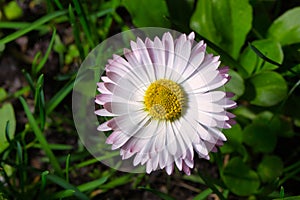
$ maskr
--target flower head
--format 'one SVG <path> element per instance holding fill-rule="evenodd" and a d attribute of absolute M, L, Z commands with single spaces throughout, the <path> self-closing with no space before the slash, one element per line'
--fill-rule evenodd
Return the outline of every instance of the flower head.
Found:
<path fill-rule="evenodd" d="M 124 57 L 113 55 L 106 67 L 106 76 L 101 76 L 102 82 L 97 83 L 100 94 L 96 96 L 95 102 L 103 107 L 94 113 L 101 116 L 108 116 L 113 118 L 98 126 L 98 131 L 112 131 L 105 143 L 112 144 L 112 149 L 120 149 L 120 154 L 124 160 L 133 157 L 133 166 L 146 164 L 146 172 L 149 173 L 157 169 L 164 169 L 170 175 L 174 169 L 174 163 L 180 171 L 183 170 L 186 174 L 190 174 L 190 170 L 194 165 L 194 151 L 202 158 L 209 159 L 209 151 L 215 151 L 217 146 L 222 145 L 226 138 L 221 131 L 222 128 L 230 128 L 234 121 L 234 114 L 228 113 L 226 109 L 235 107 L 236 103 L 230 99 L 233 95 L 219 89 L 230 79 L 228 73 L 229 67 L 218 68 L 220 64 L 219 57 L 206 53 L 206 46 L 202 40 L 198 43 L 194 42 L 194 33 L 187 35 L 183 34 L 175 40 L 168 31 L 161 39 L 157 37 L 153 40 L 146 38 L 144 42 L 138 37 L 136 42 L 131 41 L 129 49 L 124 49 Z"/>

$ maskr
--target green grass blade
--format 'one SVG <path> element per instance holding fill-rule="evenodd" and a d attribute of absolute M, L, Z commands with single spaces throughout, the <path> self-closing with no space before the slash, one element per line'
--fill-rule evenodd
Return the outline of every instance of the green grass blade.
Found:
<path fill-rule="evenodd" d="M 73 77 L 64 87 L 60 89 L 60 91 L 55 94 L 46 105 L 46 113 L 49 114 L 53 111 L 66 96 L 72 91 L 74 82 Z"/>
<path fill-rule="evenodd" d="M 51 39 L 45 54 L 37 66 L 32 68 L 33 76 L 36 76 L 37 74 L 43 67 L 47 61 L 50 53 L 52 49 L 55 39 L 56 33 L 56 29 L 54 28 L 53 30 Z"/>
<path fill-rule="evenodd" d="M 29 26 L 31 26 L 32 23 L 28 22 L 12 22 L 8 21 L 6 22 L 0 22 L 0 29 L 23 29 Z M 41 25 L 39 26 L 34 28 L 33 30 L 37 30 L 41 31 L 42 30 L 44 31 L 45 29 L 49 29 L 49 27 L 45 25 Z"/>
<path fill-rule="evenodd" d="M 79 20 L 82 26 L 84 32 L 91 47 L 93 47 L 95 46 L 92 37 L 87 18 L 86 16 L 87 16 L 83 9 L 82 10 L 82 6 L 81 3 L 77 0 L 73 0 L 74 6 L 77 13 L 79 17 Z"/>
<path fill-rule="evenodd" d="M 49 173 L 49 171 L 45 170 L 47 171 L 42 172 L 41 175 L 41 185 L 40 190 L 41 192 L 44 191 L 46 184 L 46 177 Z"/>
<path fill-rule="evenodd" d="M 198 173 L 200 177 L 204 180 L 206 185 L 221 199 L 219 200 L 226 200 L 226 199 L 223 195 L 216 187 L 212 180 L 209 179 L 209 178 L 202 174 L 202 172 L 200 172 Z"/>
<path fill-rule="evenodd" d="M 67 197 L 75 196 L 74 195 L 75 191 L 72 189 L 66 189 L 68 190 L 64 190 L 57 193 L 52 196 L 51 199 L 59 199 L 61 200 Z"/>
<path fill-rule="evenodd" d="M 84 192 L 95 189 L 96 188 L 103 184 L 107 181 L 107 177 L 100 177 L 102 178 L 86 183 L 85 183 L 81 185 L 80 185 L 77 187 L 79 191 Z"/>
<path fill-rule="evenodd" d="M 17 31 L 5 37 L 0 40 L 0 45 L 5 44 L 14 40 L 29 32 L 46 23 L 54 19 L 67 13 L 67 11 L 58 11 L 54 12 L 45 16 L 44 16 L 32 23 L 31 24 L 31 25 Z"/>
<path fill-rule="evenodd" d="M 60 186 L 64 188 L 65 189 L 70 190 L 74 190 L 74 194 L 73 195 L 77 197 L 79 199 L 85 200 L 89 200 L 88 195 L 87 197 L 84 193 L 80 192 L 78 188 L 73 185 L 69 183 L 65 180 L 55 175 L 51 174 L 49 174 L 48 176 L 47 174 L 47 179 Z"/>
<path fill-rule="evenodd" d="M 6 121 L 5 132 L 5 136 L 8 143 L 11 143 L 11 139 L 9 135 L 10 121 L 8 120 Z"/>
<path fill-rule="evenodd" d="M 213 193 L 213 190 L 209 188 L 203 191 L 199 194 L 192 199 L 194 200 L 203 200 L 207 199 L 208 196 Z"/>
<path fill-rule="evenodd" d="M 74 15 L 73 9 L 71 5 L 69 5 L 69 15 L 71 26 L 73 30 L 74 37 L 75 43 L 78 49 L 80 56 L 81 60 L 84 60 L 85 56 L 84 50 L 81 43 L 80 36 L 80 30 L 77 23 L 76 22 L 75 17 L 75 13 Z"/>
<path fill-rule="evenodd" d="M 34 95 L 35 93 L 35 89 L 33 81 L 29 73 L 24 70 L 22 70 L 23 73 L 27 82 L 28 83 L 31 90 Z"/>
<path fill-rule="evenodd" d="M 23 97 L 19 97 L 19 99 L 24 109 L 26 115 L 28 119 L 30 125 L 34 132 L 37 139 L 40 143 L 47 156 L 49 159 L 52 166 L 57 173 L 61 176 L 63 175 L 62 170 L 55 156 L 49 146 L 48 143 L 34 118 L 24 98 Z"/>
<path fill-rule="evenodd" d="M 65 169 L 66 175 L 66 181 L 69 182 L 69 170 L 70 158 L 70 154 L 68 154 L 66 160 L 66 165 Z"/>

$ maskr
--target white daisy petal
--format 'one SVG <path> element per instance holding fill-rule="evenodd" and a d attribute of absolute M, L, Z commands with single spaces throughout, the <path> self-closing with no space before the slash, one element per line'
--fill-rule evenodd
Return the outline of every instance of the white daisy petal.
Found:
<path fill-rule="evenodd" d="M 95 98 L 95 103 L 100 105 L 100 109 L 96 110 L 95 115 L 113 118 L 103 123 L 96 128 L 100 131 L 112 131 L 105 142 L 111 145 L 112 149 L 120 149 L 120 159 L 125 160 L 131 158 L 133 166 L 144 165 L 147 173 L 163 168 L 169 175 L 173 172 L 175 166 L 189 176 L 194 165 L 194 150 L 200 158 L 209 159 L 209 153 L 218 150 L 218 146 L 222 145 L 226 138 L 221 131 L 222 128 L 230 128 L 235 123 L 233 114 L 226 110 L 236 107 L 236 103 L 230 99 L 234 94 L 224 92 L 219 89 L 230 80 L 229 67 L 220 67 L 219 56 L 214 56 L 206 53 L 206 44 L 202 41 L 195 44 L 193 32 L 188 35 L 183 34 L 174 39 L 168 31 L 160 38 L 155 36 L 153 40 L 147 38 L 143 40 L 139 38 L 134 41 L 130 41 L 130 48 L 123 50 L 124 56 L 114 55 L 107 62 L 105 76 L 101 77 L 102 82 L 97 83 L 99 93 Z"/>

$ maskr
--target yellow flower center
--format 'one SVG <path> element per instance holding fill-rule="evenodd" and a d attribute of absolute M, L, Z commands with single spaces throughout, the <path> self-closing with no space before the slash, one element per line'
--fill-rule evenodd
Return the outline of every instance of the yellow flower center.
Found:
<path fill-rule="evenodd" d="M 144 99 L 145 108 L 154 119 L 163 120 L 168 120 L 172 121 L 178 119 L 181 115 L 184 102 L 184 92 L 180 86 L 176 83 L 170 80 L 165 79 L 161 79 L 152 83 L 147 89 L 145 94 Z"/>

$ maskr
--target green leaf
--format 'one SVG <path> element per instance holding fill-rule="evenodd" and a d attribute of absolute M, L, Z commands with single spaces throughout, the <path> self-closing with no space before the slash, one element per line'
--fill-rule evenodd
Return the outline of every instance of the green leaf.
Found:
<path fill-rule="evenodd" d="M 264 182 L 269 182 L 273 181 L 278 177 L 282 175 L 283 171 L 283 163 L 279 156 L 272 156 L 266 155 L 258 166 L 257 171 L 263 183 Z"/>
<path fill-rule="evenodd" d="M 254 105 L 263 106 L 267 107 L 268 106 L 272 106 L 277 104 L 285 98 L 287 94 L 287 86 L 286 82 L 281 75 L 275 72 L 264 72 L 252 77 L 250 80 L 250 84 L 252 84 L 254 92 L 254 98 L 250 102 Z"/>
<path fill-rule="evenodd" d="M 232 92 L 236 95 L 232 98 L 234 99 L 236 99 L 240 96 L 243 95 L 244 91 L 245 91 L 245 87 L 243 78 L 236 72 L 232 70 L 229 70 L 229 74 L 231 77 L 230 81 L 225 85 L 225 90 L 229 92 Z"/>
<path fill-rule="evenodd" d="M 280 45 L 287 45 L 291 44 L 298 43 L 300 42 L 300 7 L 296 7 L 296 8 L 291 9 L 286 12 L 274 21 L 270 27 L 268 31 L 268 37 L 276 40 L 282 44 Z"/>
<path fill-rule="evenodd" d="M 243 150 L 242 149 L 241 144 L 243 140 L 243 133 L 240 125 L 239 124 L 235 124 L 231 129 L 224 129 L 223 132 L 227 139 L 227 141 L 220 149 L 222 153 L 231 153 L 235 151 L 242 153 Z"/>
<path fill-rule="evenodd" d="M 247 126 L 246 126 L 244 130 L 243 131 L 243 142 L 252 147 L 255 152 L 258 152 L 269 153 L 273 151 L 276 145 L 277 141 L 277 137 L 275 133 L 271 131 L 271 130 L 267 124 L 259 124 L 253 123 Z"/>
<path fill-rule="evenodd" d="M 169 15 L 166 3 L 165 1 L 157 0 L 150 0 L 152 1 L 144 0 L 123 0 L 122 2 L 123 6 L 127 9 L 131 16 L 134 24 L 138 27 L 151 27 L 155 26 L 160 27 L 170 27 L 170 22 L 166 19 Z"/>
<path fill-rule="evenodd" d="M 276 133 L 278 136 L 285 137 L 291 137 L 295 134 L 293 131 L 292 125 L 292 121 L 291 119 L 284 116 L 276 115 L 269 111 L 266 111 L 259 113 L 254 120 L 253 123 L 258 124 L 263 124 L 268 126 L 272 132 Z"/>
<path fill-rule="evenodd" d="M 229 52 L 232 57 L 237 58 L 239 54 L 240 50 L 244 43 L 247 35 L 251 28 L 252 16 L 252 8 L 247 0 L 206 0 L 202 0 L 197 3 L 196 9 L 191 19 L 190 25 L 192 29 L 201 35 L 205 37 L 225 50 Z"/>
<path fill-rule="evenodd" d="M 244 77 L 248 77 L 259 72 L 267 70 L 273 70 L 278 68 L 279 67 L 275 65 L 265 61 L 258 55 L 252 50 L 250 46 L 248 46 L 241 55 L 240 60 L 242 66 L 247 73 Z M 279 43 L 275 41 L 267 39 L 263 39 L 265 40 L 258 40 L 254 41 L 251 45 L 252 45 L 260 51 L 263 55 L 272 60 L 280 64 L 282 63 L 283 59 L 283 52 Z"/>
<path fill-rule="evenodd" d="M 221 174 L 221 178 L 222 178 L 225 184 L 234 194 L 242 196 L 246 196 L 250 195 L 254 193 L 258 190 L 260 183 L 259 178 L 256 172 L 252 170 L 246 165 L 243 163 L 242 159 L 238 157 L 233 157 L 228 163 L 224 169 Z"/>
<path fill-rule="evenodd" d="M 9 144 L 10 143 L 6 140 L 8 139 L 7 136 L 10 139 L 13 139 L 15 133 L 16 125 L 16 121 L 13 106 L 9 103 L 4 103 L 0 108 L 0 150 L 0 154 Z"/>

